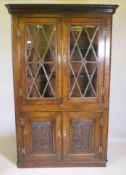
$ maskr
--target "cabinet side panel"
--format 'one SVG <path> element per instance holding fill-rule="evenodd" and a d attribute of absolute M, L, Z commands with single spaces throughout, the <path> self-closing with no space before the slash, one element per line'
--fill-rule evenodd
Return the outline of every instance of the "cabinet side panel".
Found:
<path fill-rule="evenodd" d="M 111 67 L 111 49 L 112 33 L 112 17 L 111 15 L 107 15 L 106 18 L 106 31 L 105 46 L 105 67 L 104 80 L 105 94 L 104 98 L 104 102 L 105 102 L 109 103 L 109 99 L 110 85 L 110 73 L 111 69 L 110 71 Z"/>
<path fill-rule="evenodd" d="M 16 131 L 17 148 L 17 156 L 19 161 L 21 158 L 21 149 L 22 145 L 21 147 L 23 141 L 22 138 L 22 130 L 20 126 L 20 120 L 19 120 L 21 112 L 20 105 L 19 106 L 20 102 L 19 97 L 18 91 L 19 93 L 19 71 L 20 63 L 19 46 L 19 40 L 17 36 L 18 26 L 18 15 L 13 15 L 12 18 L 12 49 L 13 53 L 12 57 L 13 65 L 13 75 L 14 91 L 15 107 L 15 115 Z"/>

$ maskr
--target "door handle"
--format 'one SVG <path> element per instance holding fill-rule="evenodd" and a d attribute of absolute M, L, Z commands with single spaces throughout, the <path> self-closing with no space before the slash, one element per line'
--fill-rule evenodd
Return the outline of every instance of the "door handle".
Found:
<path fill-rule="evenodd" d="M 64 129 L 63 132 L 63 136 L 66 137 L 67 133 L 66 129 Z"/>
<path fill-rule="evenodd" d="M 63 56 L 64 62 L 65 65 L 67 60 L 66 55 Z"/>
<path fill-rule="evenodd" d="M 61 137 L 61 133 L 59 128 L 58 133 L 58 137 Z"/>
<path fill-rule="evenodd" d="M 61 55 L 59 53 L 58 58 L 58 63 L 61 64 Z"/>

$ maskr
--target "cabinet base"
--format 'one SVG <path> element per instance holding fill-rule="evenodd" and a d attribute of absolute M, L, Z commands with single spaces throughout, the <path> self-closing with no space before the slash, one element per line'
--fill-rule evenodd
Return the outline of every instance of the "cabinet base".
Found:
<path fill-rule="evenodd" d="M 18 168 L 35 168 L 40 167 L 38 168 L 45 167 L 105 167 L 106 165 L 106 161 L 63 161 L 51 162 L 47 161 L 49 162 L 37 161 L 18 161 L 17 164 Z"/>

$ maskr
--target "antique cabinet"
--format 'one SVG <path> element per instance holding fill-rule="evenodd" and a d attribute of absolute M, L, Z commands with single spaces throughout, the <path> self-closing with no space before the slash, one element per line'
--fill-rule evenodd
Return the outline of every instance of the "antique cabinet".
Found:
<path fill-rule="evenodd" d="M 105 166 L 107 159 L 107 146 L 109 95 L 110 73 L 110 54 L 111 42 L 112 20 L 112 15 L 118 6 L 114 5 L 66 5 L 28 4 L 9 4 L 5 6 L 12 15 L 13 65 L 14 75 L 15 108 L 16 122 L 17 144 L 18 159 L 17 163 L 18 167 L 36 167 L 69 166 Z"/>

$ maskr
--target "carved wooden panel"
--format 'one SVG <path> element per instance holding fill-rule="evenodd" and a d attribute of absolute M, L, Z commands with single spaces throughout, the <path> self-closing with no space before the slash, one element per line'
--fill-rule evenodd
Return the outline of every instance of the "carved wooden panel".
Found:
<path fill-rule="evenodd" d="M 77 153 L 86 152 L 91 152 L 92 150 L 92 144 L 93 140 L 92 140 L 94 128 L 94 124 L 93 120 L 89 119 L 80 120 L 78 119 L 79 120 L 73 119 L 71 119 L 71 127 L 70 125 L 71 129 L 71 152 Z"/>
<path fill-rule="evenodd" d="M 53 151 L 53 121 L 51 120 L 47 120 L 49 121 L 38 121 L 32 122 L 32 151 L 37 152 L 48 152 L 48 153 Z"/>
<path fill-rule="evenodd" d="M 61 117 L 60 113 L 56 112 L 38 112 L 36 113 L 32 112 L 28 112 L 28 113 L 24 115 L 24 125 L 23 134 L 24 140 L 25 154 L 27 155 L 27 159 L 30 160 L 37 160 L 35 159 L 44 160 L 56 160 L 61 158 L 61 136 L 60 132 L 61 128 Z"/>
<path fill-rule="evenodd" d="M 91 112 L 87 111 L 89 112 L 65 112 L 63 118 L 63 140 L 64 144 L 63 155 L 64 160 L 88 160 L 97 158 L 99 159 L 100 157 L 98 151 L 99 146 L 101 142 L 101 133 L 102 133 L 100 124 L 100 120 L 102 116 L 102 112 Z"/>

